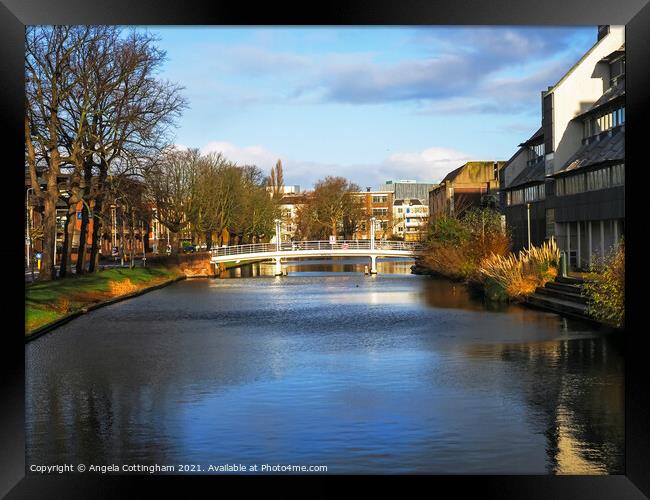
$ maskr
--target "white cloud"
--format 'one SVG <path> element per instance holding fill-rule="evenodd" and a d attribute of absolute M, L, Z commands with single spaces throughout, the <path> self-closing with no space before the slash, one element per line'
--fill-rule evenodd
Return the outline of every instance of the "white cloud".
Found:
<path fill-rule="evenodd" d="M 465 162 L 477 159 L 468 153 L 448 148 L 438 147 L 432 147 L 418 152 L 411 152 L 397 153 L 392 155 L 384 162 L 383 171 L 387 173 L 392 172 L 392 178 L 407 178 L 428 181 L 438 182 L 450 171 L 460 166 Z"/>
<path fill-rule="evenodd" d="M 385 181 L 391 179 L 411 179 L 438 182 L 449 172 L 468 161 L 477 160 L 489 160 L 493 158 L 477 158 L 469 153 L 449 148 L 431 147 L 420 151 L 395 153 L 376 163 L 354 164 L 325 163 L 304 159 L 292 158 L 259 145 L 241 146 L 225 141 L 212 141 L 201 148 L 201 152 L 221 152 L 226 158 L 239 164 L 254 164 L 266 172 L 273 166 L 278 159 L 282 160 L 284 168 L 285 182 L 289 184 L 298 184 L 303 189 L 310 189 L 317 180 L 329 175 L 346 177 L 356 183 L 362 188 L 369 186 L 376 188 Z"/>
<path fill-rule="evenodd" d="M 220 152 L 228 159 L 235 162 L 240 165 L 255 165 L 265 171 L 270 170 L 280 156 L 259 145 L 252 145 L 242 147 L 226 141 L 211 141 L 201 148 L 201 153 Z"/>

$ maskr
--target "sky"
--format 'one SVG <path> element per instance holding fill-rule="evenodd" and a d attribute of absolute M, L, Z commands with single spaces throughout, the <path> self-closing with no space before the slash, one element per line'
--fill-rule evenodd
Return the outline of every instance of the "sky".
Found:
<path fill-rule="evenodd" d="M 239 164 L 255 164 L 267 173 L 279 158 L 283 161 L 285 184 L 310 189 L 315 181 L 329 175 L 341 175 L 364 187 L 376 188 L 387 179 L 411 179 L 434 183 L 466 161 L 507 160 L 517 151 L 517 145 L 539 129 L 541 118 L 541 91 L 552 85 L 596 42 L 596 27 L 286 27 L 141 27 L 160 37 L 156 45 L 168 54 L 159 76 L 182 85 L 189 104 L 175 130 L 175 143 L 182 147 L 195 147 L 205 151 L 218 151 Z"/>

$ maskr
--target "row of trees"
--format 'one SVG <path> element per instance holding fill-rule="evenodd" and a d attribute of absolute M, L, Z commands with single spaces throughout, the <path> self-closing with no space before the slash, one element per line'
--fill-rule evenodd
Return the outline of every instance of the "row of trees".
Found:
<path fill-rule="evenodd" d="M 122 179 L 142 176 L 141 165 L 151 164 L 170 143 L 169 132 L 175 120 L 187 105 L 179 86 L 156 77 L 166 54 L 156 47 L 154 37 L 149 34 L 110 26 L 27 26 L 26 31 L 25 79 L 26 83 L 25 124 L 26 162 L 33 194 L 43 207 L 43 254 L 40 279 L 52 279 L 54 275 L 54 246 L 56 235 L 56 204 L 64 201 L 68 208 L 60 275 L 65 275 L 69 268 L 74 220 L 79 202 L 83 205 L 78 269 L 83 269 L 86 252 L 86 230 L 91 208 L 93 212 L 89 270 L 94 271 L 98 261 L 101 229 L 109 211 L 104 202 L 109 198 L 132 198 L 133 184 Z M 123 188 L 127 188 L 124 193 L 116 193 Z"/>
<path fill-rule="evenodd" d="M 238 243 L 256 242 L 271 235 L 274 229 L 274 221 L 280 214 L 278 207 L 279 196 L 270 197 L 266 186 L 274 187 L 270 180 L 279 173 L 281 180 L 282 170 L 280 161 L 273 170 L 271 177 L 266 177 L 258 167 L 249 165 L 239 166 L 229 161 L 220 153 L 201 154 L 198 149 L 179 150 L 171 149 L 158 156 L 145 171 L 144 178 L 156 210 L 156 218 L 170 230 L 172 253 L 179 250 L 181 233 L 190 233 L 193 240 L 204 241 L 209 250 L 215 241 L 219 245 L 228 244 L 234 237 Z M 282 192 L 282 184 L 275 180 L 277 193 Z"/>

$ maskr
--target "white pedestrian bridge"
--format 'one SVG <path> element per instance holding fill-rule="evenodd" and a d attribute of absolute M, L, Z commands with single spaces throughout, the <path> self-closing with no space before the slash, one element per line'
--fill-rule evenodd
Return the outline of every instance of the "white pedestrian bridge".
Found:
<path fill-rule="evenodd" d="M 410 242 L 379 240 L 340 240 L 335 242 L 325 241 L 300 241 L 276 243 L 262 243 L 221 247 L 211 250 L 211 263 L 217 265 L 221 263 L 236 261 L 252 261 L 275 260 L 275 275 L 282 275 L 282 259 L 302 257 L 370 257 L 370 274 L 377 274 L 376 259 L 380 257 L 409 257 L 413 258 L 419 255 L 423 247 L 419 242 Z"/>

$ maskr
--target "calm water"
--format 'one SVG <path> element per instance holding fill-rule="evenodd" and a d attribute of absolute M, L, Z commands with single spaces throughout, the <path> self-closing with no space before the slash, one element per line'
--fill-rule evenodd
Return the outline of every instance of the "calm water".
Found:
<path fill-rule="evenodd" d="M 411 262 L 380 262 L 378 277 L 363 276 L 364 261 L 338 261 L 333 269 L 331 263 L 317 261 L 303 268 L 288 264 L 289 277 L 268 277 L 272 266 L 261 265 L 228 272 L 237 279 L 189 280 L 92 312 L 26 345 L 27 464 L 83 463 L 88 464 L 262 464 L 327 465 L 329 473 L 623 473 L 623 351 L 614 339 L 583 323 L 516 306 L 489 308 L 469 296 L 463 287 L 441 280 L 407 274 Z"/>

